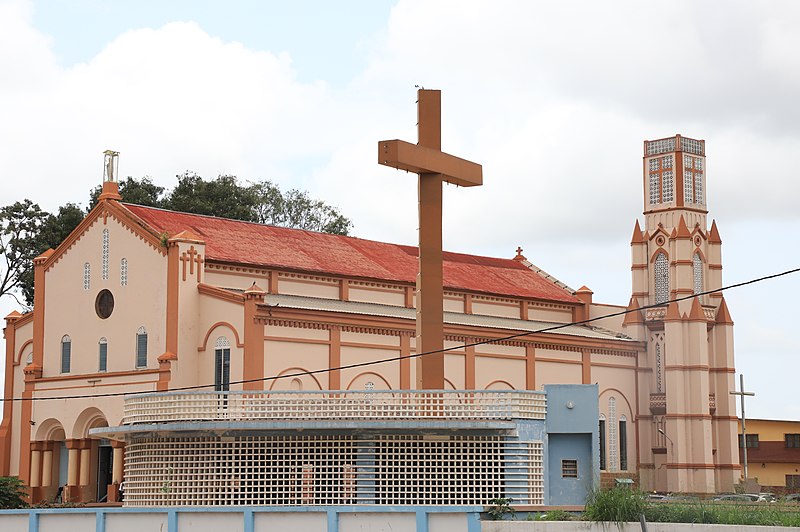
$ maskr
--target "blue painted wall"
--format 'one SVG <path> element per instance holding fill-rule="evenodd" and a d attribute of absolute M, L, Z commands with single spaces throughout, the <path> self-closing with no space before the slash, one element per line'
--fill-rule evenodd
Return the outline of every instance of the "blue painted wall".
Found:
<path fill-rule="evenodd" d="M 599 414 L 597 385 L 560 385 L 544 385 L 547 396 L 545 463 L 546 492 L 545 497 L 545 504 L 554 505 L 583 505 L 591 489 L 599 484 L 599 445 L 598 424 Z M 563 478 L 562 473 L 562 463 L 565 459 L 578 461 L 578 478 Z"/>

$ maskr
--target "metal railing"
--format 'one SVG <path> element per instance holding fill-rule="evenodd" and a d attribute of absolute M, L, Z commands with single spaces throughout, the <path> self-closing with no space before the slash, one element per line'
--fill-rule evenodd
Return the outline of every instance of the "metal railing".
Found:
<path fill-rule="evenodd" d="M 490 391 L 410 390 L 370 391 L 356 391 L 272 392 L 242 391 L 220 392 L 170 392 L 145 394 L 125 397 L 123 425 L 185 421 L 262 421 L 401 420 L 483 420 L 544 419 L 546 412 L 546 396 L 543 392 L 529 391 Z"/>

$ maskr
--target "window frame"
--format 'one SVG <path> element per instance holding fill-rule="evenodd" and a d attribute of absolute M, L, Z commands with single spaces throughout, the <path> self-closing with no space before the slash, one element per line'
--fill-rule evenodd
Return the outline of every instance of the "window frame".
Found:
<path fill-rule="evenodd" d="M 230 390 L 230 342 L 226 337 L 222 336 L 216 339 L 215 346 L 214 373 L 214 389 L 218 392 L 226 392 Z"/>
<path fill-rule="evenodd" d="M 107 372 L 108 352 L 108 342 L 106 337 L 101 337 L 98 343 L 98 372 Z"/>
<path fill-rule="evenodd" d="M 757 433 L 754 434 L 748 433 L 745 440 L 747 449 L 755 448 L 759 448 L 759 434 Z M 744 448 L 742 436 L 741 432 L 738 436 L 739 449 Z"/>
<path fill-rule="evenodd" d="M 784 440 L 785 448 L 790 449 L 800 449 L 800 433 L 784 433 Z"/>
<path fill-rule="evenodd" d="M 654 302 L 658 305 L 663 304 L 669 301 L 670 285 L 670 270 L 669 258 L 664 251 L 659 251 L 657 254 L 653 263 L 653 269 L 654 283 L 653 287 L 654 293 Z"/>
<path fill-rule="evenodd" d="M 148 335 L 146 330 L 143 326 L 137 329 L 135 347 L 135 365 L 136 369 L 143 369 L 147 367 L 148 344 Z"/>
<path fill-rule="evenodd" d="M 61 341 L 61 365 L 60 369 L 62 374 L 67 374 L 71 372 L 71 347 L 72 343 L 70 335 L 63 335 Z"/>
<path fill-rule="evenodd" d="M 599 440 L 599 448 L 600 452 L 599 459 L 599 464 L 600 470 L 605 471 L 607 467 L 606 450 L 607 439 L 606 432 L 606 420 L 605 415 L 601 414 L 598 422 Z"/>
<path fill-rule="evenodd" d="M 579 463 L 578 459 L 561 459 L 561 477 L 564 479 L 579 479 Z"/>
<path fill-rule="evenodd" d="M 619 417 L 618 439 L 619 438 L 618 448 L 619 452 L 619 467 L 620 471 L 628 471 L 628 460 L 627 437 L 627 419 L 624 414 Z"/>

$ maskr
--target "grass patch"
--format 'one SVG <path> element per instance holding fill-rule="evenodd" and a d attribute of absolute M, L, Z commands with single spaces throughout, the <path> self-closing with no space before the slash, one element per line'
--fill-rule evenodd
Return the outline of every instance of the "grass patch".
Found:
<path fill-rule="evenodd" d="M 617 487 L 604 490 L 599 489 L 591 492 L 587 499 L 584 512 L 584 518 L 588 520 L 621 523 L 638 521 L 640 515 L 644 512 L 646 505 L 645 495 L 641 492 L 624 487 Z"/>
<path fill-rule="evenodd" d="M 758 526 L 779 526 L 800 527 L 800 512 L 796 506 L 789 506 L 778 503 L 738 504 L 715 503 L 708 501 L 690 503 L 648 503 L 645 512 L 646 519 L 650 522 L 663 522 L 686 523 L 743 525 Z"/>
<path fill-rule="evenodd" d="M 585 520 L 621 523 L 638 521 L 642 513 L 648 522 L 718 524 L 760 526 L 779 526 L 800 527 L 800 507 L 792 504 L 770 503 L 743 504 L 739 503 L 722 503 L 709 501 L 669 502 L 659 502 L 649 501 L 644 493 L 622 487 L 616 487 L 612 489 L 594 491 L 589 495 L 583 516 Z"/>

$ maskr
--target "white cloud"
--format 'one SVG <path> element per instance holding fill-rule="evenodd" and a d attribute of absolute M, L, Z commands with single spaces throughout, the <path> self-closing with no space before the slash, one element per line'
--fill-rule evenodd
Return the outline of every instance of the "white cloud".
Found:
<path fill-rule="evenodd" d="M 415 141 L 414 84 L 443 89 L 443 147 L 448 152 L 484 164 L 485 186 L 471 189 L 446 188 L 444 241 L 451 250 L 509 257 L 520 244 L 530 260 L 575 287 L 587 284 L 600 302 L 627 303 L 630 284 L 628 244 L 634 221 L 642 213 L 641 141 L 679 133 L 707 140 L 709 205 L 725 240 L 726 280 L 742 280 L 800 260 L 785 229 L 800 224 L 797 198 L 800 188 L 792 165 L 800 146 L 800 79 L 797 54 L 800 5 L 790 2 L 757 3 L 692 1 L 649 3 L 545 2 L 400 0 L 382 29 L 360 28 L 374 45 L 367 68 L 342 88 L 299 81 L 290 53 L 259 50 L 216 38 L 194 22 L 176 22 L 153 28 L 133 28 L 117 37 L 85 63 L 64 68 L 56 62 L 49 38 L 33 28 L 30 3 L 0 0 L 0 204 L 28 197 L 50 210 L 67 201 L 86 201 L 88 190 L 100 182 L 103 149 L 120 150 L 122 175 L 152 175 L 160 185 L 172 187 L 175 174 L 189 168 L 207 177 L 227 172 L 247 179 L 274 178 L 284 186 L 303 188 L 337 206 L 355 221 L 357 236 L 412 244 L 416 238 L 416 177 L 377 165 L 377 140 L 394 138 Z M 753 349 L 762 331 L 769 331 L 767 305 L 778 315 L 791 315 L 781 298 L 737 302 L 729 298 L 740 345 Z M 783 293 L 797 292 L 798 282 L 790 280 Z M 743 350 L 739 360 L 744 368 L 752 354 Z M 301 79 L 318 79 L 312 71 Z"/>

